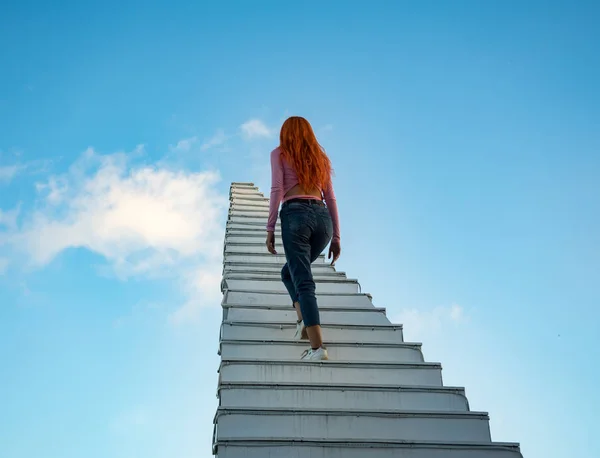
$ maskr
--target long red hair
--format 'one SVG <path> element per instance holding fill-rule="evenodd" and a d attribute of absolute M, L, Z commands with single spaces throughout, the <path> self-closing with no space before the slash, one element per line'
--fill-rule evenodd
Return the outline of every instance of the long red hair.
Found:
<path fill-rule="evenodd" d="M 319 189 L 323 191 L 327 190 L 330 184 L 332 171 L 331 163 L 324 149 L 318 142 L 311 125 L 304 117 L 294 116 L 289 118 L 283 123 L 280 134 L 280 146 L 283 156 L 294 168 L 298 177 L 299 184 L 306 190 Z"/>

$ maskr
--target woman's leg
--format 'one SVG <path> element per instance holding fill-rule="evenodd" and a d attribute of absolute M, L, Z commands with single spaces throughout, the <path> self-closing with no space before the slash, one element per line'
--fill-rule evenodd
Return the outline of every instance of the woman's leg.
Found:
<path fill-rule="evenodd" d="M 301 310 L 300 305 L 300 303 L 296 301 L 295 303 L 294 301 L 294 307 L 296 311 L 297 315 L 297 318 L 299 322 L 303 319 Z"/>
<path fill-rule="evenodd" d="M 314 249 L 311 243 L 313 229 L 316 225 L 316 220 L 311 208 L 307 205 L 294 205 L 281 210 L 282 228 L 282 240 L 287 260 L 287 264 L 300 307 L 300 313 L 307 329 L 316 326 L 320 326 L 320 319 L 315 294 L 315 285 L 312 274 L 311 267 L 312 257 Z M 311 340 L 311 348 L 316 349 L 322 345 L 319 331 L 308 332 L 308 337 L 313 336 Z"/>
<path fill-rule="evenodd" d="M 316 218 L 316 225 L 310 238 L 311 251 L 310 256 L 311 265 L 318 258 L 330 241 L 332 236 L 333 230 L 330 216 L 326 207 L 313 207 Z M 313 349 L 319 348 L 323 343 L 321 326 L 319 324 L 314 326 L 307 326 L 306 330 Z M 316 295 L 314 295 L 314 306 L 318 312 L 318 305 Z M 312 279 L 312 271 L 311 276 Z"/>
<path fill-rule="evenodd" d="M 295 309 L 298 302 L 298 297 L 291 275 L 288 264 L 287 262 L 283 267 L 281 271 L 281 277 L 282 281 L 288 292 L 292 301 L 292 305 Z M 299 316 L 299 320 L 303 317 Z"/>
<path fill-rule="evenodd" d="M 291 276 L 287 262 L 283 267 L 281 271 L 281 278 L 292 300 L 292 305 L 295 310 L 297 315 L 295 339 L 308 339 L 305 327 L 301 325 L 303 319 L 299 301 L 298 300 L 298 296 L 295 289 Z"/>

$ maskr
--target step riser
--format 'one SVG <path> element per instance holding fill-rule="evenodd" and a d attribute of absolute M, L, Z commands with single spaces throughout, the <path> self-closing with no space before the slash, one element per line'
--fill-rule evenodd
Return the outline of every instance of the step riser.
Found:
<path fill-rule="evenodd" d="M 267 198 L 261 193 L 258 190 L 247 188 L 239 191 L 239 195 L 238 195 L 238 190 L 231 192 L 230 199 L 230 204 L 238 200 L 245 200 L 249 199 L 252 200 L 257 199 L 261 199 L 263 200 Z"/>
<path fill-rule="evenodd" d="M 423 354 L 415 347 L 373 347 L 336 345 L 325 342 L 328 350 L 329 358 L 336 361 L 379 362 L 402 363 L 415 363 L 424 362 Z M 288 359 L 292 360 L 299 359 L 303 351 L 309 347 L 309 341 L 303 341 L 304 345 L 270 344 L 254 344 L 243 343 L 239 344 L 225 343 L 221 344 L 221 356 L 226 359 L 235 358 L 249 358 L 259 360 Z"/>
<path fill-rule="evenodd" d="M 255 245 L 234 245 L 236 246 L 228 245 L 224 247 L 224 253 L 243 253 L 259 255 L 264 254 L 270 254 L 265 245 L 264 244 L 259 246 Z M 282 246 L 280 245 L 275 247 L 276 251 L 281 255 L 285 255 L 285 251 Z"/>
<path fill-rule="evenodd" d="M 258 226 L 245 226 L 241 228 L 227 228 L 226 232 L 226 236 L 234 236 L 251 237 L 265 240 L 267 233 L 266 228 Z M 275 235 L 276 237 L 276 242 L 281 240 L 281 227 L 276 227 Z"/>
<path fill-rule="evenodd" d="M 249 187 L 245 188 L 236 188 L 230 191 L 230 196 L 233 197 L 248 196 L 248 195 L 260 197 L 264 197 L 264 195 L 262 195 L 258 189 L 250 188 L 252 187 Z"/>
<path fill-rule="evenodd" d="M 229 278 L 226 281 L 227 289 L 264 291 L 274 292 L 287 293 L 285 286 L 281 280 L 271 281 L 273 280 L 251 280 L 233 279 Z M 355 282 L 322 282 L 316 281 L 315 284 L 317 293 L 346 293 L 350 294 L 355 293 L 359 293 L 359 285 Z"/>
<path fill-rule="evenodd" d="M 235 216 L 236 215 L 229 217 L 229 222 L 234 223 L 243 223 L 255 225 L 262 225 L 266 226 L 267 222 L 267 218 L 263 217 L 251 216 L 247 217 Z M 280 226 L 280 219 L 278 223 Z"/>
<path fill-rule="evenodd" d="M 265 306 L 275 305 L 284 306 L 292 306 L 291 299 L 288 294 L 273 294 L 239 291 L 228 291 L 226 297 L 225 303 L 231 305 L 239 305 L 250 306 L 254 305 Z M 317 301 L 320 307 L 344 307 L 349 308 L 356 307 L 365 308 L 374 306 L 368 296 L 364 295 L 323 295 L 317 294 Z"/>
<path fill-rule="evenodd" d="M 241 270 L 233 272 L 225 270 L 225 278 L 246 279 L 257 279 L 275 281 L 281 282 L 281 275 L 280 273 L 281 269 L 271 269 L 271 271 L 264 271 L 262 270 L 258 271 L 254 269 L 249 269 L 245 271 Z M 328 272 L 313 272 L 313 279 L 316 281 L 341 281 L 348 280 L 344 273 Z"/>
<path fill-rule="evenodd" d="M 227 309 L 226 320 L 231 321 L 245 322 L 280 323 L 284 322 L 294 323 L 298 319 L 295 310 L 290 306 L 288 310 L 275 310 L 252 308 L 231 308 Z M 320 310 L 320 320 L 324 324 L 358 325 L 362 324 L 367 325 L 389 325 L 390 321 L 384 313 L 379 311 L 362 311 L 358 312 L 338 311 L 326 311 Z"/>
<path fill-rule="evenodd" d="M 266 251 L 265 237 L 253 237 L 252 240 L 238 241 L 232 241 L 226 239 L 224 249 L 229 250 L 235 251 L 239 249 L 264 249 Z M 280 238 L 277 238 L 275 248 L 278 250 L 283 249 L 283 244 Z"/>
<path fill-rule="evenodd" d="M 245 215 L 251 215 L 263 217 L 268 219 L 268 209 L 259 207 L 251 206 L 235 206 L 229 210 L 228 215 L 238 215 L 236 216 Z"/>
<path fill-rule="evenodd" d="M 325 326 L 322 329 L 324 341 L 351 340 L 360 342 L 377 343 L 403 343 L 403 335 L 401 329 L 391 330 L 383 330 L 368 328 L 332 328 Z M 295 325 L 278 327 L 238 326 L 223 324 L 221 337 L 225 340 L 281 340 L 292 339 L 295 333 Z"/>
<path fill-rule="evenodd" d="M 261 234 L 251 235 L 228 235 L 225 239 L 225 243 L 241 243 L 260 244 L 264 245 L 267 238 L 266 231 Z M 275 237 L 275 246 L 282 245 L 282 241 L 280 237 Z"/>
<path fill-rule="evenodd" d="M 357 384 L 367 384 L 373 387 L 384 385 L 432 386 L 442 386 L 441 368 L 434 366 L 400 368 L 393 366 L 389 368 L 366 368 L 349 365 L 343 366 L 328 366 L 327 361 L 321 365 L 303 364 L 301 361 L 298 365 L 284 364 L 249 364 L 231 363 L 223 365 L 221 369 L 221 382 L 272 383 L 294 383 L 298 384 L 307 383 L 340 384 L 351 382 Z"/>
<path fill-rule="evenodd" d="M 218 417 L 219 429 L 227 432 L 227 438 L 260 438 L 269 436 L 275 439 L 290 437 L 290 433 L 300 439 L 320 439 L 341 440 L 350 438 L 361 440 L 406 440 L 439 441 L 463 441 L 490 442 L 489 421 L 478 418 L 412 417 L 389 417 L 338 415 L 332 413 L 328 415 L 290 414 L 261 415 L 249 413 L 229 413 Z"/>
<path fill-rule="evenodd" d="M 253 209 L 250 207 L 246 207 L 246 210 L 241 210 L 236 208 L 235 210 L 230 212 L 231 215 L 235 216 L 252 217 L 256 217 L 261 218 L 265 220 L 269 217 L 269 213 L 268 209 Z"/>
<path fill-rule="evenodd" d="M 266 223 L 263 225 L 249 225 L 241 223 L 233 222 L 226 222 L 226 232 L 237 231 L 245 231 L 249 233 L 257 234 L 262 233 L 266 235 Z M 278 238 L 282 237 L 281 236 L 281 228 L 279 222 L 275 228 L 275 233 Z"/>
<path fill-rule="evenodd" d="M 269 202 L 263 198 L 258 197 L 254 196 L 249 196 L 242 198 L 235 197 L 230 200 L 230 204 L 244 206 L 252 206 L 257 207 L 264 208 L 268 210 L 269 206 Z"/>
<path fill-rule="evenodd" d="M 386 447 L 382 446 L 369 448 L 338 445 L 323 447 L 316 445 L 271 445 L 267 446 L 255 445 L 229 445 L 220 444 L 218 448 L 218 458 L 343 458 L 480 458 L 523 458 L 518 450 L 498 448 L 491 448 L 487 450 L 479 448 L 460 448 L 454 449 L 438 447 L 424 448 L 412 447 L 408 445 L 404 447 Z"/>
<path fill-rule="evenodd" d="M 237 194 L 237 193 L 231 196 L 230 197 L 230 209 L 233 209 L 241 206 L 236 204 L 232 204 L 232 201 L 249 200 L 254 201 L 258 200 L 259 201 L 263 200 L 265 197 L 259 194 L 253 193 L 247 192 L 249 193 L 243 193 Z M 247 204 L 246 206 L 243 207 L 247 207 Z"/>
<path fill-rule="evenodd" d="M 340 390 L 296 389 L 262 389 L 236 388 L 220 388 L 220 406 L 225 407 L 275 408 L 290 408 L 321 409 L 325 406 L 332 409 L 347 409 L 400 410 L 418 410 L 448 412 L 460 412 L 469 411 L 466 397 L 454 392 L 397 391 L 354 390 L 350 389 Z"/>
<path fill-rule="evenodd" d="M 252 263 L 276 265 L 281 269 L 286 262 L 285 254 L 272 255 L 268 252 L 262 255 L 252 254 L 244 254 L 246 253 L 238 254 L 230 253 L 226 254 L 225 259 L 226 262 L 246 263 Z M 325 264 L 325 260 L 324 257 L 320 257 L 312 264 Z"/>
<path fill-rule="evenodd" d="M 264 273 L 272 274 L 280 278 L 281 267 L 265 264 L 266 265 L 248 264 L 238 264 L 226 263 L 224 267 L 224 272 L 241 272 L 246 273 L 259 272 L 261 276 Z M 334 267 L 326 264 L 314 264 L 310 267 L 314 275 L 326 275 L 335 278 L 337 277 L 346 278 L 346 274 L 343 272 L 337 272 Z"/>

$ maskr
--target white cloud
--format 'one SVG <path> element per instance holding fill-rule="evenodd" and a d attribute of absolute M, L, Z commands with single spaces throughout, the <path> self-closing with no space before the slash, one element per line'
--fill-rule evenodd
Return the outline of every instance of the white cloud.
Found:
<path fill-rule="evenodd" d="M 54 161 L 46 159 L 40 159 L 16 164 L 5 166 L 0 167 L 0 184 L 8 184 L 19 174 L 26 173 L 30 175 L 34 175 L 48 172 Z"/>
<path fill-rule="evenodd" d="M 46 195 L 47 202 L 53 205 L 57 205 L 61 203 L 64 197 L 68 191 L 68 181 L 65 177 L 61 177 L 51 176 L 46 183 L 36 183 L 36 190 L 41 193 L 47 190 L 48 192 L 47 197 Z"/>
<path fill-rule="evenodd" d="M 13 166 L 4 166 L 0 167 L 0 184 L 3 183 L 9 183 L 14 177 L 17 173 L 19 169 L 20 168 L 16 165 L 11 165 Z"/>
<path fill-rule="evenodd" d="M 195 136 L 189 138 L 183 139 L 177 142 L 178 143 L 174 146 L 170 146 L 170 150 L 173 152 L 178 152 L 182 153 L 189 152 L 193 146 L 198 140 L 199 139 Z"/>
<path fill-rule="evenodd" d="M 201 151 L 205 151 L 211 148 L 222 145 L 226 142 L 227 138 L 223 129 L 218 129 L 214 135 L 209 139 L 205 141 L 200 147 Z"/>
<path fill-rule="evenodd" d="M 65 175 L 49 177 L 48 182 L 37 186 L 43 197 L 36 210 L 26 216 L 20 228 L 16 229 L 16 216 L 0 214 L 0 222 L 10 225 L 9 242 L 26 252 L 31 262 L 40 267 L 50 263 L 59 253 L 70 248 L 84 248 L 103 256 L 114 273 L 121 278 L 132 276 L 154 277 L 163 275 L 184 279 L 184 287 L 196 302 L 192 311 L 187 313 L 188 318 L 198 311 L 200 305 L 219 304 L 219 299 L 209 295 L 197 296 L 198 291 L 210 290 L 209 285 L 221 272 L 222 243 L 228 198 L 215 190 L 220 177 L 217 171 L 192 172 L 147 166 L 132 166 L 126 154 L 99 155 L 89 148 Z M 204 272 L 200 280 L 184 275 L 189 271 Z"/>
<path fill-rule="evenodd" d="M 257 138 L 268 138 L 272 137 L 274 132 L 265 125 L 262 120 L 256 119 L 252 119 L 241 125 L 241 129 L 243 134 L 245 138 L 249 140 Z"/>
<path fill-rule="evenodd" d="M 9 263 L 9 259 L 1 257 L 0 258 L 0 275 L 4 275 L 6 273 Z"/>
<path fill-rule="evenodd" d="M 196 269 L 186 276 L 187 293 L 190 298 L 185 304 L 170 316 L 170 321 L 174 324 L 180 324 L 186 322 L 196 321 L 199 316 L 199 311 L 206 303 L 219 304 L 222 298 L 222 294 L 220 289 L 222 277 L 222 265 L 215 263 L 203 266 Z"/>
<path fill-rule="evenodd" d="M 4 228 L 10 230 L 8 231 L 14 230 L 17 226 L 17 219 L 21 210 L 18 206 L 16 209 L 8 211 L 4 211 L 0 208 L 0 229 Z"/>

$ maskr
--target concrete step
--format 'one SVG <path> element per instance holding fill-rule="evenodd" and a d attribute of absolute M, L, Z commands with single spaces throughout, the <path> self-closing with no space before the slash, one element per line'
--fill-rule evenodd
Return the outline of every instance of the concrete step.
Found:
<path fill-rule="evenodd" d="M 236 241 L 232 241 L 230 237 L 226 238 L 224 246 L 227 247 L 252 247 L 256 246 L 260 247 L 265 248 L 266 236 L 267 234 L 265 230 L 259 236 L 255 236 L 251 238 L 246 238 L 246 240 Z M 276 247 L 282 248 L 283 244 L 281 238 L 276 238 Z"/>
<path fill-rule="evenodd" d="M 224 258 L 226 262 L 246 263 L 269 264 L 279 265 L 280 269 L 286 262 L 285 255 L 281 253 L 276 255 L 270 254 L 265 248 L 265 253 L 257 253 L 231 252 L 227 252 Z M 330 262 L 326 262 L 324 254 L 322 255 L 313 262 L 313 265 L 318 264 L 330 264 Z"/>
<path fill-rule="evenodd" d="M 293 409 L 299 408 L 316 409 L 326 406 L 335 409 L 349 408 L 356 409 L 391 410 L 419 410 L 444 412 L 451 411 L 470 411 L 464 388 L 454 387 L 382 386 L 375 388 L 368 385 L 344 384 L 338 385 L 322 384 L 274 384 L 270 383 L 256 384 L 241 382 L 223 384 L 219 387 L 218 396 L 222 407 L 284 408 Z"/>
<path fill-rule="evenodd" d="M 236 243 L 226 242 L 224 245 L 224 254 L 233 253 L 263 254 L 270 254 L 265 243 L 265 232 L 260 241 L 241 243 Z M 275 247 L 278 254 L 285 255 L 284 247 L 280 239 L 276 239 Z M 321 256 L 324 256 L 327 252 L 327 248 L 321 252 Z"/>
<path fill-rule="evenodd" d="M 383 441 L 352 439 L 342 441 L 310 440 L 289 438 L 285 440 L 274 441 L 267 436 L 263 438 L 249 439 L 235 439 L 229 440 L 219 439 L 214 443 L 213 451 L 220 458 L 394 458 L 523 458 L 520 452 L 518 444 L 504 443 L 448 443 L 416 441 L 389 440 Z"/>
<path fill-rule="evenodd" d="M 225 245 L 223 252 L 225 256 L 230 253 L 257 254 L 269 254 L 272 256 L 264 243 L 261 244 L 234 244 L 236 245 L 230 244 Z M 278 255 L 285 256 L 285 251 L 283 245 L 279 244 L 276 244 L 276 250 Z"/>
<path fill-rule="evenodd" d="M 247 216 L 230 215 L 227 222 L 234 223 L 240 223 L 252 225 L 259 225 L 266 226 L 267 222 L 267 217 Z M 277 224 L 280 225 L 280 219 L 278 219 Z"/>
<path fill-rule="evenodd" d="M 264 230 L 259 233 L 251 234 L 250 235 L 242 233 L 242 234 L 237 233 L 233 234 L 227 234 L 225 238 L 225 244 L 263 244 L 264 247 L 266 239 L 266 230 Z M 276 237 L 276 244 L 280 243 L 282 242 L 280 237 Z"/>
<path fill-rule="evenodd" d="M 252 305 L 267 306 L 277 305 L 284 306 L 291 306 L 291 300 L 288 294 L 268 292 L 261 292 L 241 290 L 225 290 L 222 304 L 233 305 L 254 306 Z M 370 296 L 366 294 L 336 294 L 318 293 L 316 296 L 319 307 L 327 307 L 364 308 L 373 306 Z"/>
<path fill-rule="evenodd" d="M 274 307 L 240 306 L 226 306 L 224 308 L 224 319 L 235 322 L 251 322 L 274 323 L 295 323 L 297 316 L 295 310 L 291 305 Z M 387 317 L 385 308 L 379 308 L 371 307 L 363 309 L 341 308 L 343 307 L 331 308 L 319 307 L 320 318 L 322 323 L 333 323 L 345 325 L 390 325 L 391 323 Z"/>
<path fill-rule="evenodd" d="M 292 383 L 342 384 L 350 381 L 357 384 L 366 384 L 375 387 L 384 385 L 435 386 L 442 386 L 441 363 L 399 363 L 330 361 L 312 362 L 297 360 L 279 360 L 263 361 L 247 359 L 221 359 L 219 383 L 237 382 L 260 383 Z"/>
<path fill-rule="evenodd" d="M 262 198 L 259 196 L 249 196 L 237 197 L 237 196 L 230 199 L 230 203 L 233 205 L 256 206 L 264 207 L 269 208 L 269 198 Z"/>
<path fill-rule="evenodd" d="M 422 441 L 491 442 L 488 414 L 481 412 L 449 412 L 340 409 L 312 409 L 300 408 L 292 410 L 283 408 L 260 409 L 246 408 L 218 407 L 215 420 L 218 422 L 217 439 L 238 439 L 270 437 L 275 440 L 287 438 L 292 434 L 299 439 L 362 440 L 405 440 Z"/>
<path fill-rule="evenodd" d="M 281 279 L 275 279 L 247 278 L 245 279 L 229 277 L 224 279 L 224 285 L 227 289 L 265 291 L 269 291 L 286 293 L 287 290 Z M 344 279 L 317 279 L 315 282 L 316 293 L 360 293 L 360 287 L 356 280 Z"/>
<path fill-rule="evenodd" d="M 267 213 L 268 215 L 269 208 L 267 207 L 247 205 L 231 205 L 229 210 L 229 214 L 232 214 L 238 212 L 254 212 Z"/>
<path fill-rule="evenodd" d="M 246 200 L 251 199 L 249 200 L 259 199 L 262 201 L 266 197 L 260 193 L 255 192 L 255 191 L 240 192 L 236 192 L 230 194 L 230 203 L 233 201 L 240 200 Z M 233 209 L 234 205 L 230 204 L 230 211 Z"/>
<path fill-rule="evenodd" d="M 229 216 L 252 217 L 257 217 L 267 219 L 269 215 L 269 209 L 267 208 L 264 209 L 260 208 L 241 210 L 238 208 L 234 209 L 229 209 Z"/>
<path fill-rule="evenodd" d="M 251 272 L 266 273 L 278 275 L 280 274 L 282 266 L 266 263 L 245 263 L 231 262 L 225 259 L 224 266 L 224 272 Z M 312 264 L 311 269 L 314 275 L 346 276 L 345 272 L 335 270 L 336 267 L 323 263 Z"/>
<path fill-rule="evenodd" d="M 264 226 L 258 225 L 245 225 L 236 228 L 226 227 L 226 237 L 233 235 L 250 236 L 255 237 L 266 238 L 267 233 L 265 224 Z M 279 224 L 275 229 L 276 239 L 281 239 L 281 228 Z"/>
<path fill-rule="evenodd" d="M 252 264 L 250 267 L 233 269 L 224 269 L 224 276 L 227 278 L 231 278 L 246 279 L 250 278 L 270 280 L 277 281 L 281 281 L 281 269 L 276 267 L 269 269 L 256 269 Z M 313 280 L 346 280 L 347 276 L 344 272 L 326 271 L 313 271 Z"/>
<path fill-rule="evenodd" d="M 264 242 L 260 244 L 226 244 L 224 247 L 224 254 L 233 253 L 258 254 L 270 254 L 267 248 Z M 284 255 L 285 251 L 282 244 L 276 243 L 276 250 L 280 255 Z"/>
<path fill-rule="evenodd" d="M 237 230 L 248 230 L 252 231 L 261 232 L 266 236 L 266 227 L 267 221 L 266 221 L 260 223 L 252 222 L 227 221 L 226 226 L 226 231 Z M 279 220 L 275 226 L 277 237 L 281 237 L 281 224 Z"/>
<path fill-rule="evenodd" d="M 424 362 L 420 343 L 378 344 L 365 343 L 354 341 L 325 340 L 330 360 L 341 361 L 374 362 L 405 363 Z M 285 359 L 299 359 L 309 345 L 309 341 L 295 341 L 290 338 L 286 340 L 222 340 L 220 344 L 220 355 L 224 358 L 250 358 L 258 360 Z"/>
<path fill-rule="evenodd" d="M 256 186 L 249 186 L 245 187 L 241 187 L 231 188 L 230 191 L 230 196 L 245 195 L 251 194 L 254 195 L 259 195 L 264 197 L 263 195 Z"/>
<path fill-rule="evenodd" d="M 321 322 L 324 342 L 340 340 L 370 343 L 403 343 L 402 325 L 352 325 L 332 324 Z M 293 338 L 296 327 L 294 323 L 285 322 L 279 323 L 247 322 L 237 322 L 223 321 L 221 328 L 221 338 L 228 340 L 285 340 Z"/>
<path fill-rule="evenodd" d="M 265 197 L 262 193 L 244 193 L 245 190 L 239 190 L 239 193 L 244 195 L 237 196 L 239 195 L 234 195 L 230 197 L 230 203 L 235 203 L 236 199 L 253 200 L 258 199 L 263 200 L 268 202 L 269 198 Z M 238 193 L 238 189 L 232 192 Z"/>
<path fill-rule="evenodd" d="M 270 207 L 268 202 L 263 201 L 259 200 L 240 200 L 238 199 L 236 204 L 231 206 L 230 208 L 243 208 L 247 210 L 255 210 L 261 212 L 268 212 Z M 228 212 L 228 218 L 230 214 L 231 216 L 231 212 Z"/>

